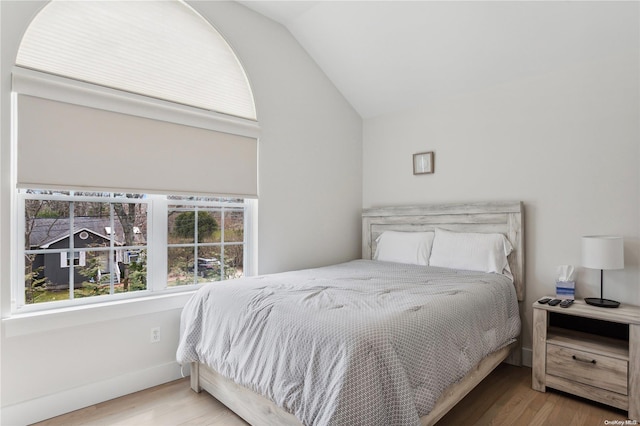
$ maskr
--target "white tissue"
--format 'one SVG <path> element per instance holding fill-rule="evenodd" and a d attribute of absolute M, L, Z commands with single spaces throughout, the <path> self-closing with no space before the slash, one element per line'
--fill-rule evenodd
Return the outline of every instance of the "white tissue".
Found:
<path fill-rule="evenodd" d="M 557 281 L 564 282 L 575 281 L 575 269 L 573 265 L 560 265 L 557 270 Z"/>
<path fill-rule="evenodd" d="M 575 270 L 574 266 L 570 265 L 560 265 L 557 270 L 556 291 L 556 298 L 561 299 L 575 299 Z"/>

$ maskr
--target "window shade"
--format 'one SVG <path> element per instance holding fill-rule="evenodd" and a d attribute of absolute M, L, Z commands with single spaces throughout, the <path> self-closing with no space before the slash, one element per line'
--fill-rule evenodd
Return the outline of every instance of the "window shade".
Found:
<path fill-rule="evenodd" d="M 100 85 L 236 116 L 256 120 L 256 114 L 251 89 L 244 71 L 234 52 L 221 35 L 192 8 L 180 1 L 51 1 L 36 16 L 23 37 L 15 64 L 25 67 Z"/>
<path fill-rule="evenodd" d="M 67 103 L 19 94 L 17 98 L 17 179 L 19 188 L 59 188 L 176 194 L 207 194 L 238 197 L 257 197 L 257 143 L 256 139 Z"/>

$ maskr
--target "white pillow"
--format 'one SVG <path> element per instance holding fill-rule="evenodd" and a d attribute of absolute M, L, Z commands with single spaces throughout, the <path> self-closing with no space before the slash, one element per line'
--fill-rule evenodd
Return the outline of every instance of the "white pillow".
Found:
<path fill-rule="evenodd" d="M 429 263 L 430 265 L 455 269 L 477 271 L 502 274 L 512 277 L 507 258 L 508 254 L 512 252 L 512 245 L 503 234 L 494 233 L 490 234 L 480 233 L 459 233 L 436 228 Z"/>
<path fill-rule="evenodd" d="M 423 265 L 428 265 L 432 245 L 434 237 L 434 232 L 409 232 L 385 231 L 376 239 L 377 245 L 374 260 Z"/>

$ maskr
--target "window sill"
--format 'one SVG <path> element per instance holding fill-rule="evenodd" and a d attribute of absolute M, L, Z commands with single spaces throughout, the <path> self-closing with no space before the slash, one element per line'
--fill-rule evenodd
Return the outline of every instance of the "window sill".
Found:
<path fill-rule="evenodd" d="M 177 309 L 182 309 L 195 290 L 190 291 L 109 302 L 20 314 L 15 314 L 8 318 L 2 319 L 2 326 L 4 330 L 4 336 L 8 338 L 95 323 Z"/>

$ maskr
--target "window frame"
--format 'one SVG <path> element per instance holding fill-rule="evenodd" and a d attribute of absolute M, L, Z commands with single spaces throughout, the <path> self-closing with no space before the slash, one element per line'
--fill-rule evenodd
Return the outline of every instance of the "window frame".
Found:
<path fill-rule="evenodd" d="M 221 263 L 220 274 L 220 281 L 225 281 L 226 272 L 225 257 L 224 249 L 228 246 L 243 246 L 243 277 L 244 275 L 244 265 L 247 260 L 247 256 L 246 225 L 248 217 L 245 203 L 231 202 L 210 202 L 198 200 L 187 200 L 167 199 L 167 216 L 173 212 L 186 212 L 195 211 L 194 220 L 194 224 L 195 230 L 193 243 L 166 243 L 167 250 L 171 248 L 188 248 L 193 247 L 195 253 L 198 253 L 198 247 L 220 247 L 220 258 L 217 260 Z M 211 211 L 220 211 L 221 218 L 219 225 L 221 232 L 220 242 L 202 242 L 198 241 L 197 231 L 198 227 L 197 222 L 198 212 L 208 212 Z M 225 213 L 242 211 L 243 215 L 243 239 L 241 242 L 237 241 L 225 241 Z M 197 280 L 198 270 L 198 261 L 201 257 L 196 254 L 194 257 L 194 279 Z M 171 287 L 177 287 L 181 285 Z"/>
<path fill-rule="evenodd" d="M 227 133 L 259 139 L 260 133 L 260 124 L 256 121 L 204 110 L 194 107 L 123 91 L 76 80 L 62 76 L 49 74 L 44 72 L 28 69 L 18 66 L 13 66 L 11 73 L 11 82 L 12 94 L 26 95 L 129 115 Z"/>
<path fill-rule="evenodd" d="M 159 296 L 192 292 L 212 281 L 174 286 L 168 286 L 168 218 L 169 205 L 179 203 L 183 205 L 197 204 L 203 206 L 217 208 L 232 205 L 234 210 L 244 209 L 244 233 L 243 242 L 233 242 L 233 244 L 243 244 L 243 276 L 252 276 L 255 270 L 255 234 L 253 230 L 255 221 L 256 199 L 246 199 L 241 203 L 226 203 L 222 201 L 192 202 L 193 201 L 170 199 L 170 195 L 146 194 L 140 199 L 117 197 L 112 193 L 107 197 L 78 196 L 69 191 L 71 195 L 29 194 L 23 189 L 14 189 L 15 211 L 15 219 L 13 223 L 17 224 L 17 236 L 15 240 L 16 256 L 13 265 L 16 279 L 12 280 L 12 315 L 54 311 L 67 308 L 86 307 L 129 301 L 137 299 L 152 299 Z M 147 288 L 143 290 L 47 302 L 25 304 L 25 253 L 38 250 L 25 249 L 25 203 L 26 199 L 48 199 L 60 201 L 81 201 L 111 203 L 126 201 L 147 203 L 147 232 L 146 247 L 140 246 L 147 251 Z M 75 248 L 47 250 L 47 253 L 67 253 Z M 96 251 L 83 248 L 77 251 Z M 110 250 L 114 247 L 110 247 L 100 251 Z"/>

